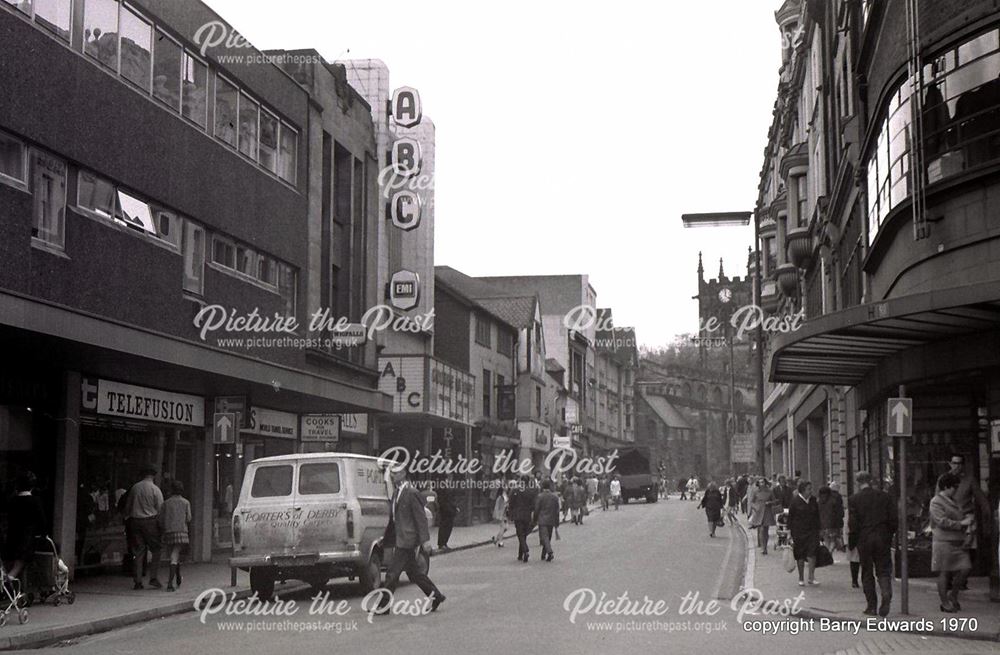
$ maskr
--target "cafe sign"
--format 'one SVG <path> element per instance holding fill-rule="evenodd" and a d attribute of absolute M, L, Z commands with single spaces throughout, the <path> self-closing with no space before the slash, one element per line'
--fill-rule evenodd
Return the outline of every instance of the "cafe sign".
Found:
<path fill-rule="evenodd" d="M 91 403 L 83 402 L 84 407 L 96 405 L 97 414 L 203 428 L 205 417 L 204 399 L 200 397 L 105 380 L 98 380 L 96 397 Z"/>

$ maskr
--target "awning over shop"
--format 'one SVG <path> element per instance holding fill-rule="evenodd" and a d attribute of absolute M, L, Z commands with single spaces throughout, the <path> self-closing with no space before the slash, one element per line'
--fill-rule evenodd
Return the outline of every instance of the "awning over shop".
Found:
<path fill-rule="evenodd" d="M 1000 283 L 990 282 L 975 285 L 931 291 L 861 305 L 810 319 L 796 332 L 778 335 L 775 339 L 768 370 L 772 382 L 800 382 L 856 386 L 884 359 L 907 349 L 944 339 L 1000 328 Z"/>
<path fill-rule="evenodd" d="M 671 428 L 678 429 L 692 430 L 693 428 L 679 411 L 666 399 L 658 396 L 644 395 L 646 401 L 664 424 Z"/>

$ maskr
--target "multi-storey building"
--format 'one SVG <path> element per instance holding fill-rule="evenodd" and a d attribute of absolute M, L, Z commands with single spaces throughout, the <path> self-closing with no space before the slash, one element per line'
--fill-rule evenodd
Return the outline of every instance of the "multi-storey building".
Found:
<path fill-rule="evenodd" d="M 386 411 L 389 402 L 377 391 L 374 343 L 347 357 L 312 351 L 306 342 L 308 317 L 323 297 L 316 282 L 323 258 L 310 239 L 330 216 L 318 210 L 313 196 L 325 187 L 336 200 L 348 192 L 323 186 L 316 167 L 324 123 L 351 158 L 350 210 L 342 218 L 365 239 L 375 239 L 376 207 L 356 200 L 370 195 L 375 178 L 364 168 L 375 156 L 373 131 L 364 101 L 346 85 L 310 92 L 255 49 L 198 44 L 195 34 L 206 23 L 231 29 L 200 1 L 57 0 L 0 4 L 0 79 L 4 79 L 4 101 L 0 105 L 0 418 L 0 477 L 8 482 L 26 469 L 35 472 L 62 556 L 73 568 L 117 564 L 126 550 L 115 502 L 138 478 L 142 465 L 157 467 L 161 484 L 181 480 L 193 506 L 192 557 L 208 559 L 213 545 L 224 545 L 244 459 L 301 449 L 300 416 L 313 413 Z M 372 288 L 360 275 L 347 281 L 347 299 L 362 306 L 372 302 Z M 217 323 L 224 315 L 267 319 L 271 331 L 250 333 L 231 323 Z M 344 247 L 357 266 L 370 266 L 363 241 Z M 319 115 L 339 111 L 340 103 L 349 105 L 337 128 Z M 83 494 L 91 496 L 94 518 L 77 517 L 78 508 L 90 506 Z"/>
<path fill-rule="evenodd" d="M 1000 385 L 1000 259 L 997 254 L 1000 172 L 1000 17 L 993 2 L 933 2 L 918 0 L 803 2 L 787 1 L 776 14 L 783 40 L 784 60 L 761 177 L 757 211 L 761 224 L 765 306 L 777 314 L 805 310 L 806 322 L 797 332 L 769 336 L 766 455 L 769 470 L 801 474 L 817 484 L 832 478 L 851 484 L 851 473 L 863 468 L 899 497 L 899 446 L 889 434 L 888 398 L 904 395 L 914 400 L 906 469 L 911 573 L 928 571 L 927 503 L 952 454 L 959 454 L 995 507 L 1000 491 Z M 977 572 L 996 571 L 996 546 L 978 549 Z M 979 506 L 980 525 L 992 525 L 989 507 Z"/>

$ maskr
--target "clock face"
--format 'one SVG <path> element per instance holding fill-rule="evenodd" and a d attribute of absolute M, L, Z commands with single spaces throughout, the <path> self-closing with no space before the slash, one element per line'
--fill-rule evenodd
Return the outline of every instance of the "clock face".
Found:
<path fill-rule="evenodd" d="M 718 296 L 719 300 L 723 303 L 729 303 L 732 297 L 732 292 L 729 288 L 724 288 L 719 291 Z"/>

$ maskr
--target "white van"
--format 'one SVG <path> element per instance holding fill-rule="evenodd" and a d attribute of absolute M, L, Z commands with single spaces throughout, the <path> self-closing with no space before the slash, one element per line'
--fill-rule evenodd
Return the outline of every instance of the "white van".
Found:
<path fill-rule="evenodd" d="M 344 577 L 359 581 L 362 593 L 367 593 L 381 584 L 381 571 L 388 556 L 381 541 L 388 521 L 392 484 L 386 473 L 388 461 L 373 457 L 344 453 L 312 453 L 287 455 L 257 459 L 248 466 L 237 506 L 233 515 L 233 555 L 230 566 L 249 571 L 251 587 L 262 600 L 271 597 L 276 582 L 290 579 L 303 580 L 318 589 L 333 577 Z"/>

